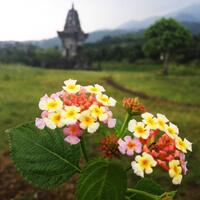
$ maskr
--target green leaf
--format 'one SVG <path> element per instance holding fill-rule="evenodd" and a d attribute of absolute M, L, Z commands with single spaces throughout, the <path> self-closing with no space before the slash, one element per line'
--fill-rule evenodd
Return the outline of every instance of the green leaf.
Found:
<path fill-rule="evenodd" d="M 165 192 L 163 188 L 158 184 L 151 180 L 146 178 L 143 178 L 137 183 L 135 188 L 133 189 L 128 189 L 128 199 L 131 200 L 168 200 L 172 200 L 176 194 L 176 191 L 169 192 Z"/>
<path fill-rule="evenodd" d="M 77 199 L 80 200 L 120 200 L 124 199 L 124 196 L 126 191 L 127 183 L 127 179 L 126 174 L 122 166 L 115 162 L 111 162 L 105 159 L 95 159 L 97 160 L 90 161 L 87 165 L 82 171 L 79 178 L 77 186 Z"/>
<path fill-rule="evenodd" d="M 136 189 L 145 191 L 152 194 L 156 195 L 160 195 L 164 193 L 165 192 L 163 188 L 158 184 L 152 180 L 151 180 L 147 178 L 144 178 L 139 181 L 138 182 L 135 187 Z"/>
<path fill-rule="evenodd" d="M 10 130 L 9 131 L 11 154 L 13 161 L 17 168 L 22 174 L 26 179 L 36 186 L 43 188 L 51 188 L 57 186 L 61 184 L 70 178 L 75 172 L 80 171 L 78 165 L 80 157 L 80 145 L 71 145 L 64 142 L 63 134 L 60 129 L 52 130 L 45 128 L 44 130 L 40 130 L 35 127 L 34 123 L 31 122 Z"/>
<path fill-rule="evenodd" d="M 133 194 L 133 192 L 130 196 L 132 197 L 129 199 L 134 200 L 150 200 L 154 199 L 153 196 L 155 195 L 159 196 L 164 193 L 164 191 L 161 187 L 160 185 L 149 179 L 145 178 L 144 178 L 139 181 L 138 182 L 135 187 L 136 190 L 142 191 L 146 192 L 150 194 L 149 196 L 141 193 L 142 194 L 137 193 Z M 151 196 L 153 197 L 150 197 Z"/>

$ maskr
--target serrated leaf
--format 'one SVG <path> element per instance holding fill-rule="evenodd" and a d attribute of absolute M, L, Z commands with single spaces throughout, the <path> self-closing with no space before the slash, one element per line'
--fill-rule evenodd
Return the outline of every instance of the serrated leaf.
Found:
<path fill-rule="evenodd" d="M 22 174 L 26 179 L 36 186 L 43 188 L 51 188 L 59 185 L 68 180 L 75 172 L 79 171 L 78 165 L 80 157 L 80 145 L 71 145 L 67 144 L 64 140 L 62 131 L 58 129 L 52 130 L 45 128 L 44 130 L 40 130 L 35 127 L 34 123 L 31 122 L 10 130 L 9 133 L 10 142 L 11 154 L 13 161 L 17 168 Z"/>
<path fill-rule="evenodd" d="M 79 178 L 77 186 L 77 199 L 80 200 L 120 200 L 124 199 L 124 196 L 126 191 L 127 183 L 127 179 L 126 174 L 122 166 L 117 163 L 108 161 L 109 160 L 103 159 L 98 159 L 90 162 L 87 165 L 82 171 Z"/>

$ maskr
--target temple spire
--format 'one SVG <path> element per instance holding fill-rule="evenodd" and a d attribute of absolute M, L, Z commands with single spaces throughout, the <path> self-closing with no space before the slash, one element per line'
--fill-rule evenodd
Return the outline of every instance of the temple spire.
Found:
<path fill-rule="evenodd" d="M 84 33 L 81 28 L 78 12 L 74 9 L 74 3 L 72 3 L 72 7 L 68 12 L 65 24 L 64 29 L 63 31 L 59 31 L 58 34 L 61 40 L 63 48 L 63 55 L 70 58 L 70 57 L 74 57 L 78 54 L 78 50 L 81 45 L 82 47 L 84 43 L 88 36 L 88 34 Z"/>

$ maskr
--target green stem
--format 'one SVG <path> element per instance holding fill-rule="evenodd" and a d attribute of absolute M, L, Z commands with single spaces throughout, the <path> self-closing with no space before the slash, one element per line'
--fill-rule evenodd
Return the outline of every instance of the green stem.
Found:
<path fill-rule="evenodd" d="M 145 196 L 155 200 L 158 199 L 159 196 L 151 194 L 147 192 L 139 190 L 132 188 L 128 188 L 127 191 L 129 193 L 141 194 Z"/>
<path fill-rule="evenodd" d="M 119 136 L 122 137 L 124 136 L 125 129 L 127 128 L 128 122 L 131 117 L 132 116 L 128 113 L 127 112 L 122 126 L 120 130 Z"/>
<path fill-rule="evenodd" d="M 85 140 L 84 136 L 82 136 L 80 144 L 81 144 L 81 147 L 83 155 L 86 161 L 87 163 L 88 161 L 88 157 L 85 146 Z"/>

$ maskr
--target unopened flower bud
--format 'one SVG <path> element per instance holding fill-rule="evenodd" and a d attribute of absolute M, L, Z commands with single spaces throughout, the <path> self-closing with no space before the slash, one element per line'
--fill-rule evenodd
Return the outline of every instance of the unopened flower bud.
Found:
<path fill-rule="evenodd" d="M 124 98 L 123 101 L 123 105 L 125 109 L 126 109 L 129 114 L 134 115 L 138 115 L 144 113 L 146 109 L 145 108 L 145 107 L 141 102 L 138 97 L 134 98 Z"/>

